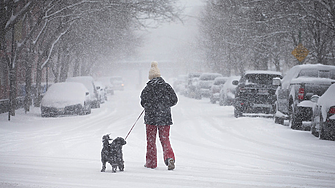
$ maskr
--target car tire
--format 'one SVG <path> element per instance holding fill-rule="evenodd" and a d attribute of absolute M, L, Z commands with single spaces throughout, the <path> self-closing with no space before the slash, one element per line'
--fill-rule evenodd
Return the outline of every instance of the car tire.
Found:
<path fill-rule="evenodd" d="M 220 97 L 219 104 L 221 106 L 223 106 L 224 105 L 222 99 Z"/>
<path fill-rule="evenodd" d="M 278 108 L 277 104 L 276 102 L 273 108 L 274 110 L 274 121 L 277 125 L 278 124 L 284 125 L 284 118 L 279 117 L 275 116 L 277 114 Z"/>
<path fill-rule="evenodd" d="M 242 112 L 239 110 L 235 108 L 234 109 L 234 117 L 237 118 L 241 117 L 242 116 Z"/>
<path fill-rule="evenodd" d="M 86 112 L 84 106 L 78 113 L 78 115 L 86 115 Z"/>
<path fill-rule="evenodd" d="M 86 114 L 91 114 L 91 106 L 89 106 L 87 111 Z"/>
<path fill-rule="evenodd" d="M 276 117 L 275 115 L 274 120 L 276 124 L 279 124 L 284 125 L 284 118 Z"/>
<path fill-rule="evenodd" d="M 319 137 L 319 132 L 317 132 L 315 126 L 312 125 L 311 128 L 311 134 L 315 136 L 315 137 Z"/>
<path fill-rule="evenodd" d="M 330 139 L 329 138 L 326 131 L 324 129 L 323 120 L 322 116 L 320 116 L 320 120 L 319 131 L 319 139 L 324 140 Z"/>
<path fill-rule="evenodd" d="M 224 106 L 228 106 L 228 103 L 227 98 L 224 98 L 223 100 L 223 104 Z"/>
<path fill-rule="evenodd" d="M 202 96 L 201 98 L 201 94 L 196 94 L 195 100 L 196 99 L 201 100 Z"/>
<path fill-rule="evenodd" d="M 42 117 L 49 117 L 46 113 L 42 113 L 41 116 Z"/>
<path fill-rule="evenodd" d="M 289 112 L 289 125 L 291 129 L 296 129 L 294 130 L 301 129 L 302 125 L 302 122 L 298 116 L 297 118 L 297 111 L 296 107 L 292 104 L 290 109 Z"/>
<path fill-rule="evenodd" d="M 214 104 L 217 102 L 211 97 L 210 100 L 211 103 Z"/>

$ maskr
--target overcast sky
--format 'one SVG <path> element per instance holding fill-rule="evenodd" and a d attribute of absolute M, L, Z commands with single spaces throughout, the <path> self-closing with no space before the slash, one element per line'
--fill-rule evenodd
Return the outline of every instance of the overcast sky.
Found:
<path fill-rule="evenodd" d="M 168 60 L 169 57 L 173 56 L 172 52 L 190 40 L 194 40 L 195 35 L 197 31 L 197 15 L 204 4 L 204 0 L 179 0 L 179 5 L 185 8 L 184 13 L 186 15 L 182 16 L 185 18 L 182 23 L 178 21 L 174 23 L 167 23 L 163 24 L 156 29 L 150 29 L 148 33 L 145 34 L 144 42 L 144 46 L 140 49 L 141 57 L 145 60 L 154 60 L 158 61 L 163 60 Z"/>

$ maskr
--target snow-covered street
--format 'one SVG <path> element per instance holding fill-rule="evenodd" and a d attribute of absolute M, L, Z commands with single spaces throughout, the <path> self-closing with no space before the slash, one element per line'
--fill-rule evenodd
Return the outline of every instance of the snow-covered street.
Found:
<path fill-rule="evenodd" d="M 105 173 L 101 172 L 100 152 L 102 147 L 101 137 L 107 133 L 111 133 L 111 138 L 125 137 L 138 116 L 142 110 L 140 104 L 140 90 L 127 90 L 117 91 L 115 95 L 109 96 L 109 100 L 98 109 L 92 109 L 92 114 L 84 116 L 71 116 L 51 118 L 41 118 L 39 108 L 33 108 L 31 112 L 25 114 L 22 109 L 18 110 L 16 115 L 7 122 L 7 114 L 0 114 L 0 188 L 45 188 L 64 187 L 69 188 L 100 187 L 137 187 L 141 188 L 172 187 L 267 187 L 335 187 L 335 142 L 331 141 L 319 140 L 307 131 L 295 131 L 286 126 L 275 124 L 272 118 L 248 117 L 235 118 L 233 114 L 233 107 L 210 104 L 209 99 L 195 100 L 179 95 L 179 102 L 172 110 L 174 124 L 171 128 L 171 143 L 176 155 L 176 169 L 169 172 L 163 162 L 162 151 L 159 141 L 157 139 L 158 157 L 158 168 L 154 169 L 144 168 L 146 147 L 145 142 L 145 129 L 142 116 L 129 136 L 123 150 L 126 171 L 113 173 L 109 164 Z"/>

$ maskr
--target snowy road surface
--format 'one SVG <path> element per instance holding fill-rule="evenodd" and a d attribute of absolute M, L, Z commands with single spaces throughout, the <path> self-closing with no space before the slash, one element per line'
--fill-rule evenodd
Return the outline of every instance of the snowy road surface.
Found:
<path fill-rule="evenodd" d="M 124 148 L 125 172 L 112 173 L 109 164 L 105 173 L 101 173 L 100 151 L 102 146 L 101 137 L 108 132 L 114 138 L 118 136 L 125 137 L 138 116 L 142 110 L 139 104 L 140 90 L 127 90 L 114 93 L 100 109 L 93 109 L 92 114 L 85 116 L 73 116 L 53 118 L 41 118 L 39 109 L 35 108 L 27 115 L 21 110 L 17 111 L 17 115 L 7 122 L 7 114 L 0 114 L 0 188 L 55 188 L 123 187 L 151 188 L 164 187 L 221 187 L 335 187 L 335 142 L 319 140 L 308 132 L 292 130 L 285 126 L 275 124 L 271 118 L 244 117 L 236 119 L 233 115 L 233 108 L 210 104 L 209 99 L 197 100 L 179 96 L 179 102 L 172 110 L 174 124 L 171 129 L 171 141 L 176 157 L 176 170 L 168 171 L 163 162 L 161 146 L 158 144 L 158 169 L 148 169 L 143 167 L 145 160 L 145 135 L 143 121 L 143 116 L 139 121 L 131 133 Z"/>

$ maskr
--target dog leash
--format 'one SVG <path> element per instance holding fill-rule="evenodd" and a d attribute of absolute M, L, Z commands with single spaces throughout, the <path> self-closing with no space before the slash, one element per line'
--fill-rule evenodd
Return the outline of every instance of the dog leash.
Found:
<path fill-rule="evenodd" d="M 125 138 L 125 141 L 129 135 L 136 124 L 137 122 L 144 112 L 144 108 L 143 110 L 138 117 L 135 122 L 134 125 L 133 125 Z"/>

